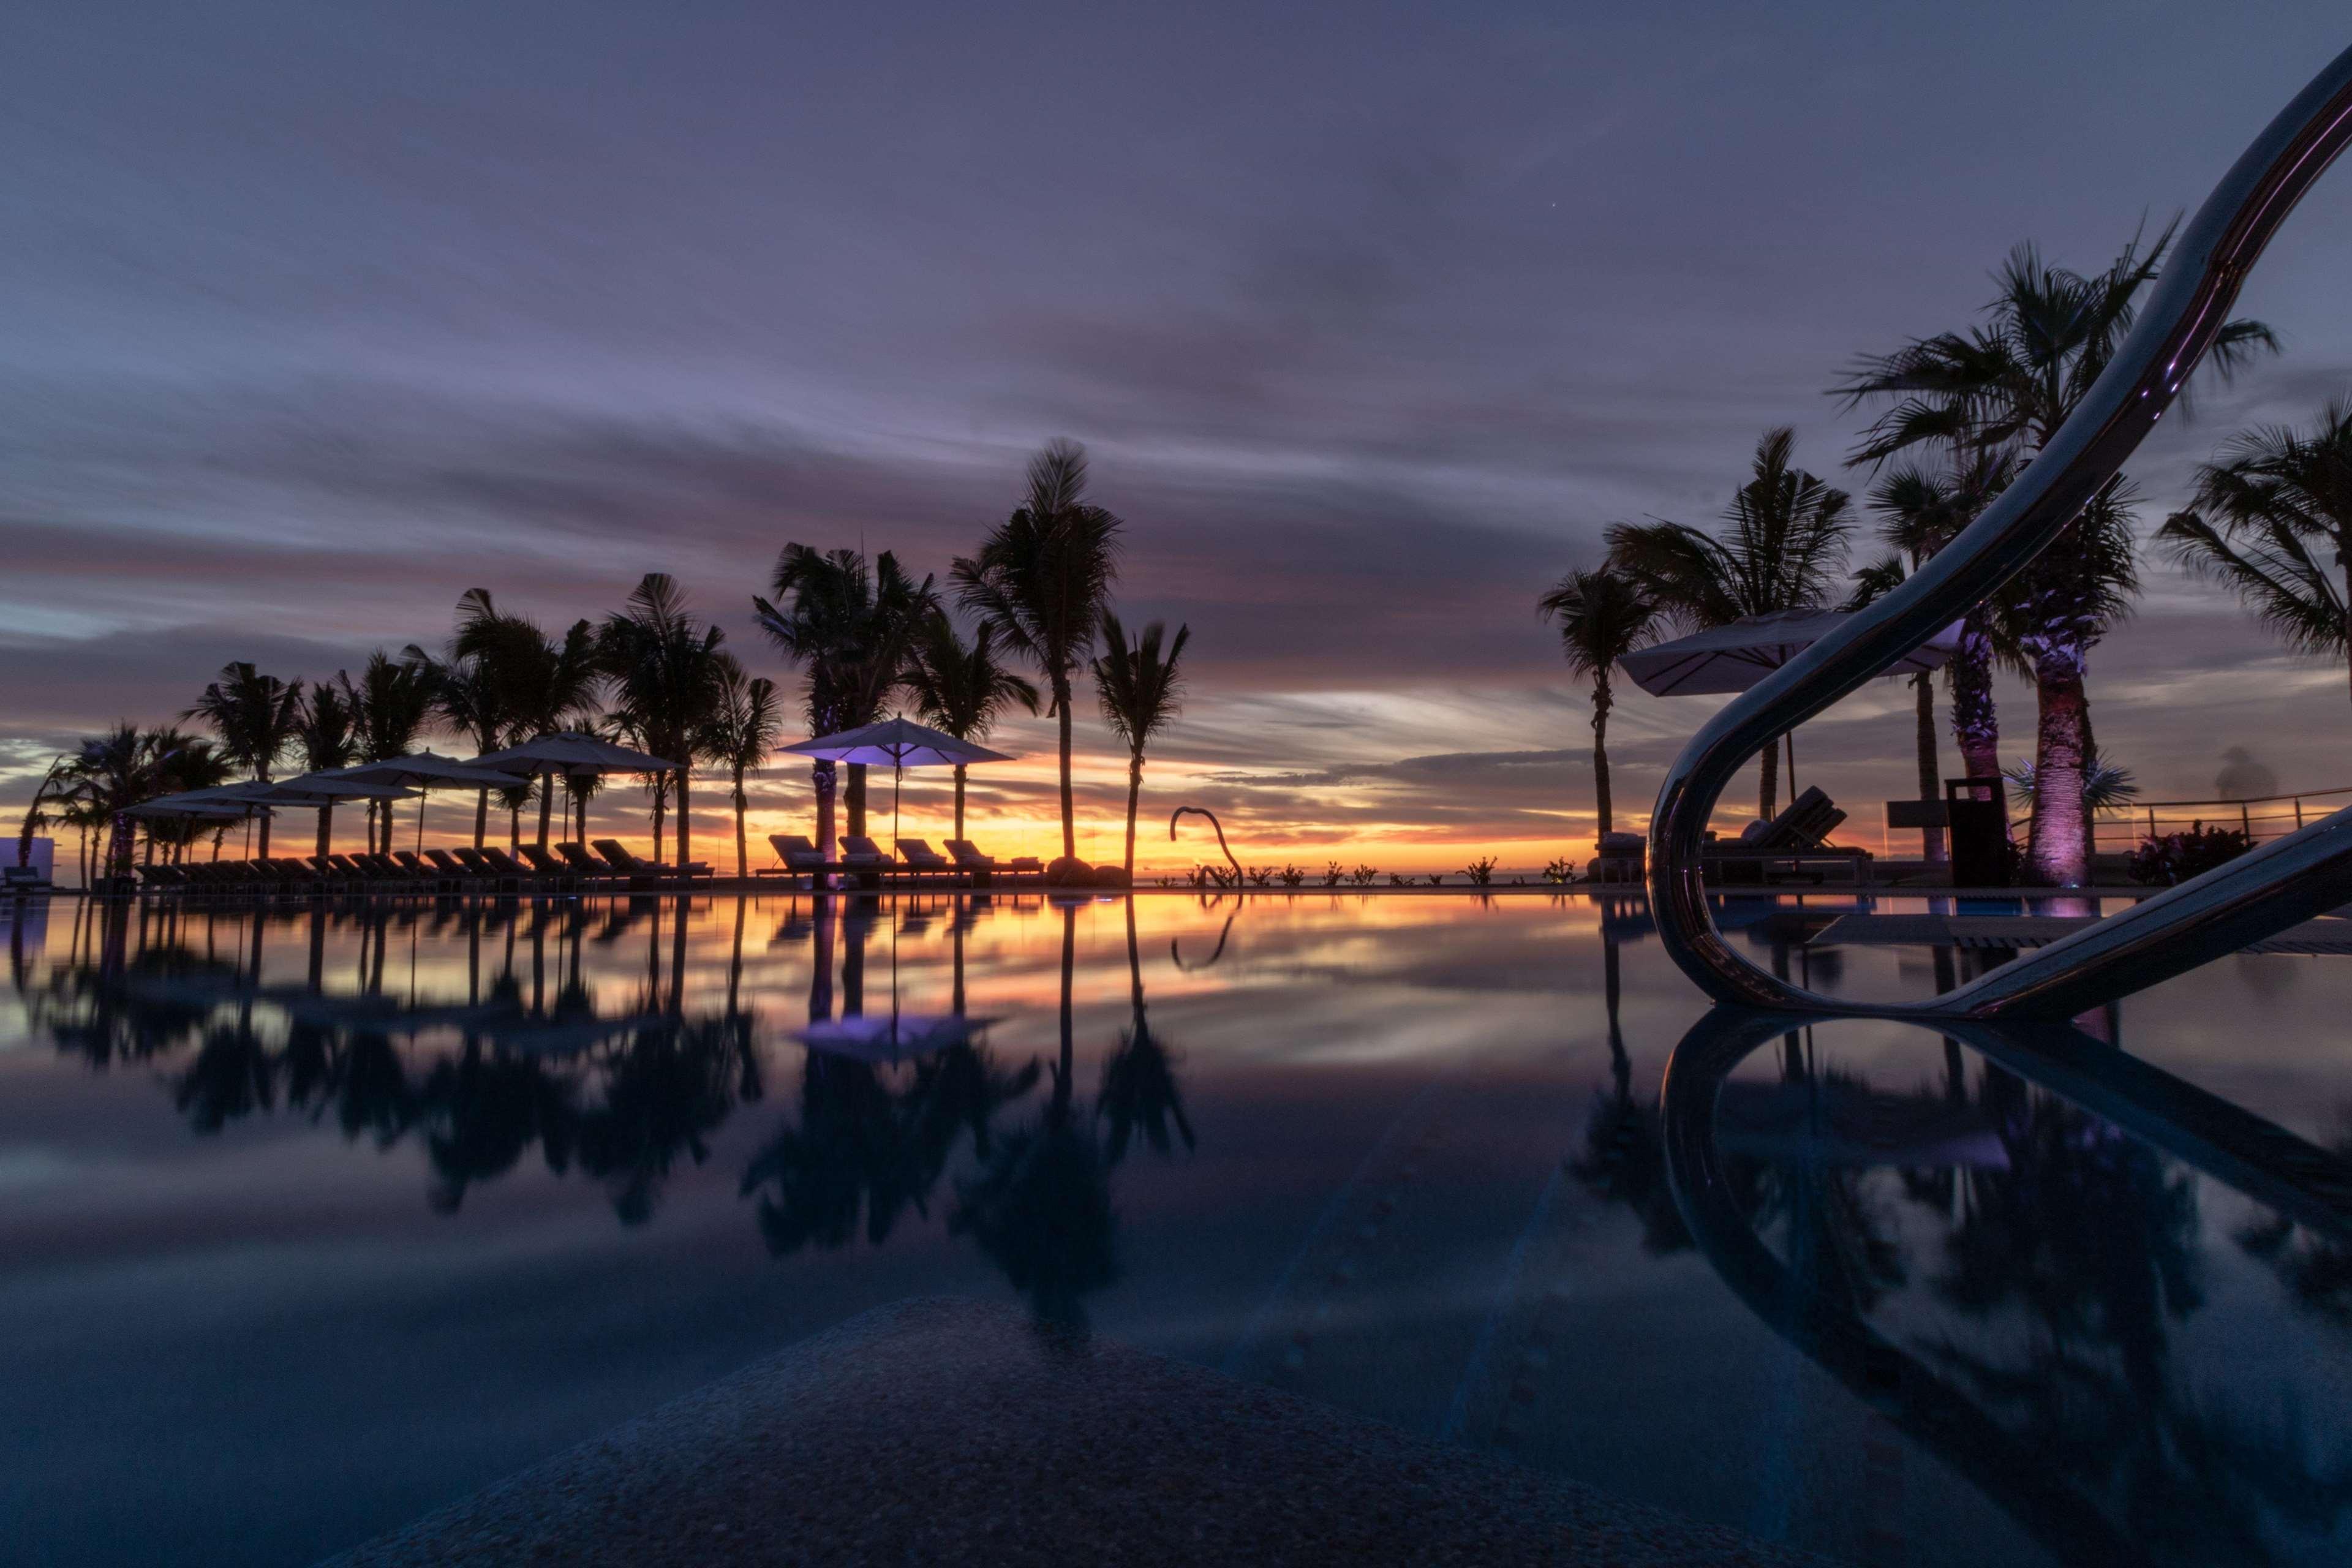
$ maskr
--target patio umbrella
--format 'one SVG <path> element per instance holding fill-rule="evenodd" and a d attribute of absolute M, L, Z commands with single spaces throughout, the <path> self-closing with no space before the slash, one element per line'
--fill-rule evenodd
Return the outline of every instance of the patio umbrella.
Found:
<path fill-rule="evenodd" d="M 524 777 L 428 752 L 361 763 L 310 776 L 315 779 L 396 787 L 411 786 L 425 796 L 436 784 L 485 788 L 509 788 L 526 784 Z M 425 805 L 420 799 L 417 826 L 417 847 L 421 851 Z"/>
<path fill-rule="evenodd" d="M 474 764 L 536 776 L 590 776 L 616 772 L 648 773 L 681 771 L 683 766 L 582 731 L 560 731 L 476 758 Z M 551 797 L 543 791 L 541 818 L 540 845 L 544 849 Z"/>
<path fill-rule="evenodd" d="M 1617 662 L 1642 689 L 1653 695 L 1717 695 L 1745 691 L 1844 623 L 1850 613 L 1832 610 L 1794 610 L 1751 616 L 1627 653 Z M 1889 674 L 1912 674 L 1938 668 L 1958 652 L 1962 626 L 1957 622 L 1909 653 Z M 1788 737 L 1790 794 L 1795 793 L 1792 731 Z"/>
<path fill-rule="evenodd" d="M 787 746 L 782 750 L 819 759 L 873 766 L 890 765 L 894 773 L 893 839 L 898 827 L 898 794 L 905 766 L 950 765 L 1015 760 L 1011 756 L 900 718 L 894 719 Z"/>

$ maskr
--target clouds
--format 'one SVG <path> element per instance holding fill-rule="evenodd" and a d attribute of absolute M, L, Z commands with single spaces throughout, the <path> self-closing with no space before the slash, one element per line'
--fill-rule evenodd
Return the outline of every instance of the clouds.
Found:
<path fill-rule="evenodd" d="M 603 611 L 646 569 L 674 572 L 757 668 L 781 675 L 744 613 L 784 541 L 894 549 L 917 570 L 941 572 L 1012 504 L 1024 455 L 1051 435 L 1088 442 L 1101 499 L 1130 520 L 1123 610 L 1192 625 L 1193 698 L 1152 787 L 1200 791 L 1267 833 L 1555 833 L 1589 795 L 1584 721 L 1531 602 L 1621 517 L 1712 518 L 1763 427 L 1794 422 L 1803 463 L 1831 473 L 1856 425 L 1822 393 L 1853 355 L 1966 320 L 2001 252 L 2028 236 L 2069 265 L 2095 266 L 2141 218 L 2192 202 L 2339 27 L 2331 6 L 2280 7 L 2258 36 L 2193 8 L 2124 39 L 2095 7 L 1853 21 L 1850 7 L 1668 6 L 1623 16 L 1502 4 L 1364 17 L 1355 7 L 914 7 L 875 18 L 750 6 L 420 5 L 394 16 L 269 4 L 187 16 L 56 13 L 12 37 L 0 329 L 0 737 L 55 737 L 122 715 L 165 717 L 226 657 L 311 675 L 446 629 L 456 595 L 477 584 L 549 622 Z M 2208 776 L 2207 731 L 2242 712 L 2319 735 L 2336 715 L 2217 597 L 2155 572 L 2144 622 L 2099 653 L 2102 742 Z M 2294 357 L 2203 395 L 2195 423 L 2169 419 L 2135 468 L 2157 517 L 2239 421 L 2294 417 L 2352 380 L 2352 326 L 2335 303 L 2352 219 L 2316 197 L 2255 277 L 2243 305 L 2281 327 Z M 1864 697 L 1808 731 L 1807 749 L 1858 800 L 1908 787 L 1900 695 Z M 1633 701 L 1613 725 L 1632 801 L 1706 707 Z M 2158 671 L 2200 695 L 2217 668 L 2246 671 L 2240 703 L 2167 700 Z M 991 780 L 992 807 L 1031 812 L 1040 774 Z M 2071 27 L 2113 49 L 2095 68 L 2050 46 Z"/>

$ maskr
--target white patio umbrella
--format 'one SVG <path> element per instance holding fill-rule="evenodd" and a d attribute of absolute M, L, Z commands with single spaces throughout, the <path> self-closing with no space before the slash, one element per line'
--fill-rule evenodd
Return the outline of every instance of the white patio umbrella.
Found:
<path fill-rule="evenodd" d="M 894 719 L 783 747 L 784 751 L 824 760 L 873 766 L 890 765 L 894 772 L 893 839 L 898 827 L 898 797 L 904 767 L 951 765 L 1015 760 L 1011 756 L 901 718 Z"/>
<path fill-rule="evenodd" d="M 560 731 L 476 758 L 473 764 L 535 776 L 591 776 L 617 772 L 649 773 L 681 771 L 684 766 L 583 731 Z M 552 795 L 542 791 L 540 843 L 544 848 Z"/>
<path fill-rule="evenodd" d="M 1829 610 L 1794 610 L 1752 616 L 1636 650 L 1621 658 L 1618 665 L 1643 690 L 1654 695 L 1718 695 L 1745 691 L 1844 623 L 1850 612 Z M 1958 653 L 1962 624 L 1956 622 L 1906 656 L 1889 674 L 1912 674 L 1938 668 Z M 1790 794 L 1795 794 L 1792 731 L 1788 738 Z"/>
<path fill-rule="evenodd" d="M 428 799 L 430 788 L 439 784 L 480 788 L 513 788 L 528 782 L 524 777 L 428 752 L 369 762 L 310 776 L 316 779 L 395 787 L 411 786 Z M 421 798 L 417 816 L 417 847 L 421 851 L 425 801 Z"/>

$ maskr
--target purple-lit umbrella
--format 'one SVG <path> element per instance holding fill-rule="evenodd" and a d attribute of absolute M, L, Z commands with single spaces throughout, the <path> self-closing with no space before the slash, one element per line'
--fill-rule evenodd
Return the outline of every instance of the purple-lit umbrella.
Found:
<path fill-rule="evenodd" d="M 954 765 L 1015 760 L 1011 756 L 901 718 L 894 719 L 783 747 L 784 751 L 824 760 L 873 766 L 888 765 L 894 769 L 893 839 L 898 827 L 898 795 L 903 769 L 908 766 Z"/>

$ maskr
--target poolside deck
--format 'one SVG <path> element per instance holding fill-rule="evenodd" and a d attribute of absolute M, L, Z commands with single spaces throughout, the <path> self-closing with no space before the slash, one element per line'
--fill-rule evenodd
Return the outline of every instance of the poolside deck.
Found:
<path fill-rule="evenodd" d="M 712 1564 L 1140 1563 L 1793 1565 L 1824 1561 L 1478 1457 L 1304 1399 L 1113 1343 L 1052 1350 L 1010 1308 L 926 1298 L 876 1310 L 410 1526 L 332 1560 L 336 1568 L 562 1563 L 575 1568 L 665 1568 Z"/>

